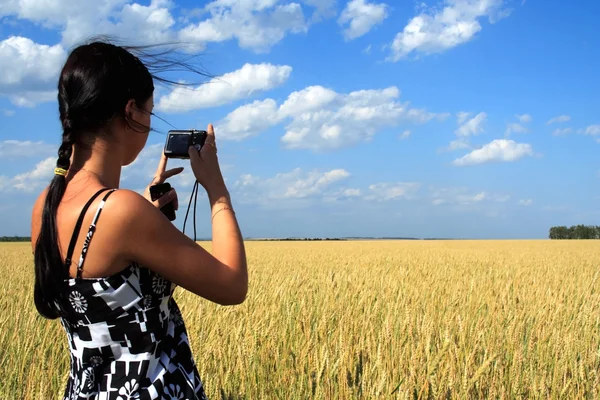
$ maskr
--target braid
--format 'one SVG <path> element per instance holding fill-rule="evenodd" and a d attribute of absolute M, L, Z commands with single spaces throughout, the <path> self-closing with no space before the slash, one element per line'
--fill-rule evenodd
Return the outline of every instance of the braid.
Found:
<path fill-rule="evenodd" d="M 34 298 L 35 304 L 40 314 L 47 318 L 56 318 L 63 315 L 64 292 L 65 280 L 69 278 L 69 266 L 64 263 L 58 244 L 56 213 L 66 189 L 66 180 L 64 174 L 56 174 L 49 185 L 42 214 L 42 223 L 35 249 L 35 277 Z M 75 143 L 75 131 L 66 113 L 61 113 L 61 117 L 63 128 L 62 142 L 58 151 L 57 167 L 65 170 L 69 170 L 72 148 Z"/>
<path fill-rule="evenodd" d="M 75 136 L 73 131 L 71 122 L 67 115 L 62 120 L 63 129 L 62 142 L 59 148 L 58 153 L 57 167 L 62 168 L 68 170 L 70 166 L 70 161 L 72 153 L 72 148 L 75 142 Z"/>

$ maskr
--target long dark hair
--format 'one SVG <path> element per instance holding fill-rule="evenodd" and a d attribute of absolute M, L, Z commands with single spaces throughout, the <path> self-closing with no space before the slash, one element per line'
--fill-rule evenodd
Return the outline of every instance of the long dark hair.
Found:
<path fill-rule="evenodd" d="M 59 115 L 63 130 L 61 144 L 58 150 L 57 168 L 69 169 L 73 146 L 89 146 L 98 135 L 106 134 L 105 129 L 109 122 L 121 117 L 134 131 L 149 131 L 151 127 L 146 127 L 128 118 L 125 112 L 126 103 L 132 98 L 139 109 L 154 93 L 154 80 L 162 84 L 191 85 L 196 83 L 185 84 L 158 76 L 156 72 L 184 69 L 205 76 L 211 76 L 186 61 L 196 56 L 177 52 L 177 45 L 172 43 L 140 46 L 117 45 L 119 40 L 107 37 L 94 37 L 71 51 L 61 71 L 58 83 L 58 95 Z M 35 271 L 34 301 L 39 314 L 51 320 L 68 314 L 63 306 L 64 289 L 69 276 L 69 267 L 63 259 L 58 244 L 56 214 L 67 185 L 65 175 L 55 174 L 49 185 L 43 209 L 41 227 L 34 251 Z M 150 50 L 163 48 L 154 52 Z"/>

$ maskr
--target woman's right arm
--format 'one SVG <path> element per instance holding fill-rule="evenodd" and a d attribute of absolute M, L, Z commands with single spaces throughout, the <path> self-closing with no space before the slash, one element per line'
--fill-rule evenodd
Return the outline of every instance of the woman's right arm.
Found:
<path fill-rule="evenodd" d="M 223 189 L 213 192 L 208 195 L 211 208 L 212 230 L 212 254 L 219 260 L 226 265 L 233 266 L 239 272 L 241 289 L 244 293 L 244 298 L 247 291 L 248 283 L 247 265 L 245 249 L 243 239 L 232 205 L 229 193 L 223 184 Z"/>
<path fill-rule="evenodd" d="M 245 300 L 248 288 L 247 264 L 243 238 L 231 204 L 230 196 L 221 174 L 216 156 L 216 148 L 207 145 L 199 152 L 190 148 L 190 162 L 196 178 L 207 191 L 211 210 L 212 228 L 212 254 L 181 232 L 149 201 L 135 192 L 126 190 L 119 190 L 110 197 L 118 206 L 112 211 L 118 214 L 117 220 L 121 226 L 117 230 L 124 234 L 120 252 L 128 260 L 137 262 L 146 267 L 155 271 L 167 279 L 188 290 L 211 301 L 224 305 L 240 304 Z M 209 124 L 209 138 L 214 144 L 214 132 Z"/>
<path fill-rule="evenodd" d="M 118 242 L 119 252 L 125 260 L 137 263 L 156 272 L 172 282 L 204 298 L 222 305 L 240 304 L 245 300 L 248 288 L 247 266 L 243 240 L 234 214 L 229 210 L 222 211 L 215 215 L 213 223 L 212 254 L 199 245 L 175 227 L 162 212 L 137 193 L 129 190 L 118 190 L 109 198 L 106 208 L 113 202 L 111 213 L 120 226 L 115 229 L 123 239 Z"/>

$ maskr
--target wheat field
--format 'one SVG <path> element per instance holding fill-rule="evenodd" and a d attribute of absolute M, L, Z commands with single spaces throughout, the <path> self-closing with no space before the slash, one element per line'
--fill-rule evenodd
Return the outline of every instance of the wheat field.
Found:
<path fill-rule="evenodd" d="M 250 288 L 245 304 L 222 308 L 178 288 L 174 294 L 184 316 L 198 367 L 210 399 L 465 399 L 469 398 L 518 399 L 600 398 L 600 247 L 597 241 L 352 241 L 344 242 L 247 242 Z M 32 298 L 33 268 L 29 243 L 0 245 L 0 399 L 60 399 L 64 389 L 69 359 L 66 337 L 58 321 L 47 321 L 36 314 Z M 209 250 L 211 243 L 199 243 Z"/>

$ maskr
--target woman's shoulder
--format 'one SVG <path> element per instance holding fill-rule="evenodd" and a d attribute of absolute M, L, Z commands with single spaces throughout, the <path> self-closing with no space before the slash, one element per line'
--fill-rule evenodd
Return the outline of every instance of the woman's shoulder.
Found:
<path fill-rule="evenodd" d="M 44 204 L 48 191 L 48 187 L 45 187 L 39 194 L 35 201 L 34 202 L 32 210 L 32 215 L 39 215 L 41 216 L 43 210 Z"/>
<path fill-rule="evenodd" d="M 136 242 L 144 238 L 146 233 L 150 232 L 154 232 L 154 236 L 162 236 L 172 225 L 164 216 L 161 211 L 142 195 L 134 190 L 124 189 L 117 189 L 111 195 L 104 207 L 102 218 L 108 219 L 111 230 L 113 233 L 125 238 L 125 242 Z"/>
<path fill-rule="evenodd" d="M 127 206 L 129 204 L 140 206 L 145 202 L 148 202 L 141 194 L 136 191 L 129 189 L 121 188 L 117 188 L 111 196 L 113 202 L 117 202 L 122 203 L 123 206 Z"/>
<path fill-rule="evenodd" d="M 113 222 L 109 226 L 120 225 L 119 222 L 126 223 L 140 218 L 145 214 L 152 211 L 153 205 L 137 192 L 132 190 L 119 188 L 115 190 L 106 201 L 102 214 L 102 218 Z M 35 238 L 37 238 L 40 229 L 48 191 L 50 187 L 46 187 L 40 192 L 33 205 L 31 213 L 31 224 L 32 250 L 35 251 Z M 94 192 L 102 188 L 98 187 L 93 190 L 85 190 L 86 194 Z M 83 208 L 83 204 L 90 198 L 82 199 L 79 202 Z M 101 200 L 97 198 L 94 203 L 97 204 Z M 65 200 L 64 195 L 62 201 Z"/>
<path fill-rule="evenodd" d="M 150 202 L 137 192 L 132 190 L 118 188 L 120 189 L 112 189 L 115 193 L 111 193 L 110 200 L 107 199 L 106 203 L 114 206 L 118 204 L 118 207 L 111 207 L 113 212 L 118 211 L 130 213 L 142 212 L 152 207 Z M 40 224 L 43 212 L 49 187 L 45 187 L 40 193 L 33 204 L 32 213 L 32 228 L 34 224 Z M 81 199 L 82 205 L 88 200 L 82 201 L 85 199 Z M 93 189 L 93 192 L 102 188 Z M 98 202 L 99 198 L 95 201 Z"/>
<path fill-rule="evenodd" d="M 31 242 L 32 248 L 32 252 L 35 252 L 35 240 L 33 240 L 38 235 L 41 224 L 41 220 L 45 201 L 48 190 L 46 186 L 38 196 L 35 201 L 32 208 L 31 217 L 31 226 L 30 226 L 32 241 Z"/>
<path fill-rule="evenodd" d="M 151 212 L 156 211 L 154 206 L 142 195 L 136 191 L 128 189 L 117 189 L 111 194 L 110 199 L 111 212 L 115 217 L 119 218 L 125 222 L 134 220 Z M 107 206 L 109 205 L 107 200 Z"/>

